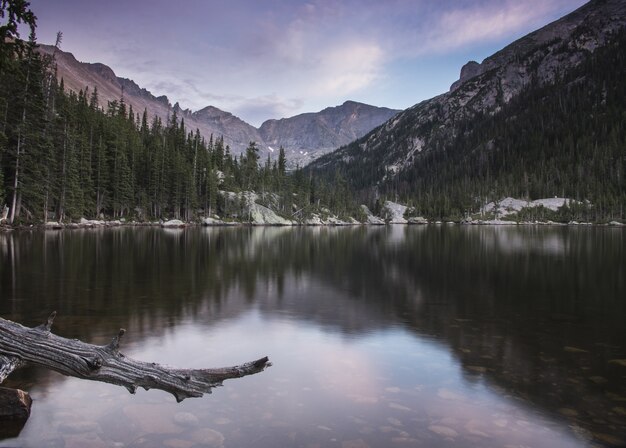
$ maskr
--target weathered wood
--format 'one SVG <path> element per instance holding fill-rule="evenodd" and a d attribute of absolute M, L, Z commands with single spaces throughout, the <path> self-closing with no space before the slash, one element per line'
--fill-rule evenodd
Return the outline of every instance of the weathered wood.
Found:
<path fill-rule="evenodd" d="M 52 313 L 46 323 L 32 329 L 14 322 L 0 318 L 0 354 L 7 360 L 6 364 L 17 363 L 9 372 L 22 362 L 49 368 L 65 375 L 123 386 L 133 394 L 139 386 L 145 389 L 159 389 L 173 394 L 178 402 L 190 397 L 199 397 L 206 393 L 210 393 L 212 388 L 220 386 L 225 379 L 238 378 L 260 372 L 271 365 L 266 357 L 237 366 L 221 368 L 203 369 L 177 369 L 158 364 L 139 361 L 127 357 L 119 351 L 120 340 L 126 331 L 122 329 L 107 346 L 99 346 L 57 336 L 50 332 L 56 313 Z"/>
<path fill-rule="evenodd" d="M 22 363 L 20 359 L 16 357 L 7 356 L 0 354 L 0 385 L 4 381 L 9 374 L 22 365 Z"/>

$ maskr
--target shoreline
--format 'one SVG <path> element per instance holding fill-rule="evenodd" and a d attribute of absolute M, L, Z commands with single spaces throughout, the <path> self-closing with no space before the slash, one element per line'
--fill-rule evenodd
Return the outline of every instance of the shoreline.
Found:
<path fill-rule="evenodd" d="M 165 229 L 182 229 L 190 227 L 350 227 L 361 226 L 382 227 L 394 225 L 409 226 L 425 226 L 429 225 L 440 226 L 449 226 L 453 225 L 466 226 L 503 226 L 507 227 L 520 226 L 581 227 L 612 227 L 617 228 L 626 227 L 626 224 L 616 221 L 605 223 L 577 222 L 575 221 L 567 223 L 548 221 L 523 222 L 494 220 L 482 221 L 423 221 L 418 223 L 412 222 L 388 222 L 384 223 L 352 222 L 310 223 L 275 224 L 228 221 L 224 221 L 207 223 L 194 221 L 190 222 L 180 222 L 173 223 L 169 221 L 159 222 L 145 222 L 113 220 L 114 221 L 104 221 L 80 223 L 66 223 L 50 222 L 43 224 L 36 224 L 11 226 L 7 224 L 0 224 L 0 232 L 25 231 L 36 231 L 40 230 L 49 231 L 135 227 L 157 227 Z"/>

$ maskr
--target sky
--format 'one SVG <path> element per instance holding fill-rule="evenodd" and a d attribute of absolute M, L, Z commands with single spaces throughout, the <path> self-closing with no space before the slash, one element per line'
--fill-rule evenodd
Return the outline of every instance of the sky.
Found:
<path fill-rule="evenodd" d="M 79 61 L 104 63 L 112 68 L 118 76 L 130 78 L 156 96 L 167 95 L 170 101 L 195 111 L 210 105 L 230 112 L 257 127 L 266 119 L 287 117 L 306 112 L 313 112 L 351 100 L 379 106 L 403 109 L 444 92 L 458 78 L 461 66 L 470 60 L 480 61 L 509 43 L 581 6 L 585 0 L 192 0 L 31 0 L 31 7 L 38 18 L 37 38 L 39 42 L 53 44 L 58 30 L 63 33 L 61 49 L 72 53 Z"/>

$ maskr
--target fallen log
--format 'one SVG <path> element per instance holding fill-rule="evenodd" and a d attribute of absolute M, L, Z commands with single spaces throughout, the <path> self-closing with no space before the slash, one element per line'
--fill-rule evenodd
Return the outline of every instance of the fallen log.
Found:
<path fill-rule="evenodd" d="M 56 371 L 64 375 L 123 386 L 133 395 L 139 387 L 146 389 L 158 389 L 171 393 L 179 403 L 186 398 L 202 396 L 213 388 L 222 385 L 223 380 L 241 377 L 258 373 L 271 365 L 266 357 L 234 367 L 202 369 L 177 369 L 154 363 L 138 361 L 127 357 L 119 351 L 119 343 L 126 330 L 120 329 L 109 345 L 101 346 L 86 343 L 78 340 L 64 338 L 50 332 L 56 312 L 52 312 L 46 323 L 31 329 L 14 322 L 0 318 L 0 384 L 16 368 L 23 364 L 31 364 L 45 367 Z"/>

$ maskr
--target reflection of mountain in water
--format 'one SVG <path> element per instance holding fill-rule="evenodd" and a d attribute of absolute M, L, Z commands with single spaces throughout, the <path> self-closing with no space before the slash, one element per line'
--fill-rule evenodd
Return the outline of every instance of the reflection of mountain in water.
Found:
<path fill-rule="evenodd" d="M 593 430 L 595 423 L 603 421 L 603 428 L 613 425 L 617 434 L 626 432 L 619 414 L 626 391 L 623 367 L 608 360 L 626 357 L 624 350 L 626 305 L 621 298 L 625 290 L 624 235 L 619 229 L 597 229 L 430 226 L 374 228 L 244 228 L 192 229 L 169 233 L 158 229 L 113 229 L 0 235 L 0 279 L 2 286 L 1 315 L 35 325 L 53 308 L 60 312 L 56 332 L 104 344 L 120 325 L 129 329 L 129 344 L 153 335 L 160 336 L 184 320 L 209 323 L 236 316 L 254 307 L 269 317 L 308 321 L 345 334 L 367 332 L 399 325 L 446 342 L 472 381 L 481 377 L 511 393 L 554 412 L 559 412 L 578 425 Z"/>

